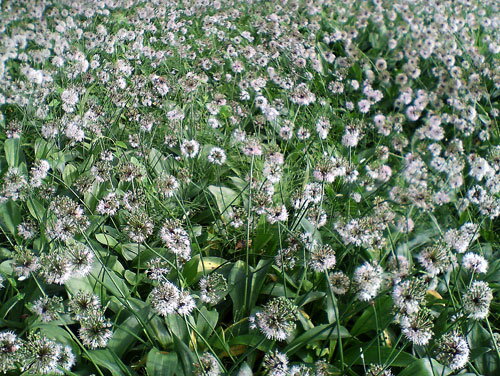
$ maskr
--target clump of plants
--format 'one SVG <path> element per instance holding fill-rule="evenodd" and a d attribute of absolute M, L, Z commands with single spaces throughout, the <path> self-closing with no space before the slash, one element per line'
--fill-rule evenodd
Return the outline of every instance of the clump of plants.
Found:
<path fill-rule="evenodd" d="M 376 0 L 365 1 L 117 0 L 3 0 L 0 10 L 0 375 L 142 375 L 399 376 L 498 375 L 500 371 L 499 299 L 500 279 L 500 136 L 498 124 L 500 87 L 499 3 L 492 1 Z"/>

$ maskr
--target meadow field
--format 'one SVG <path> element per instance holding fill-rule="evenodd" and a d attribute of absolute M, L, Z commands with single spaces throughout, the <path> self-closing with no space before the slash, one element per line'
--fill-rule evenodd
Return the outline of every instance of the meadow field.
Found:
<path fill-rule="evenodd" d="M 500 3 L 489 0 L 0 0 L 0 375 L 137 376 L 393 376 L 500 376 Z"/>

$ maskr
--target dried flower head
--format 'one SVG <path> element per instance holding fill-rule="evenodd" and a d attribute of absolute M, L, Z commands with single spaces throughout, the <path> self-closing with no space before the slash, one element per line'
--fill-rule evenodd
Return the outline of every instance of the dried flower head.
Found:
<path fill-rule="evenodd" d="M 194 373 L 197 376 L 218 376 L 222 373 L 219 364 L 219 362 L 215 356 L 208 352 L 204 352 L 199 358 L 199 361 L 194 363 L 195 368 Z"/>
<path fill-rule="evenodd" d="M 453 370 L 458 370 L 464 367 L 469 360 L 470 349 L 466 339 L 457 332 L 454 331 L 446 334 L 438 340 L 436 352 L 436 359 L 440 362 L 448 366 Z"/>
<path fill-rule="evenodd" d="M 265 355 L 263 362 L 264 367 L 267 373 L 266 374 L 270 376 L 286 376 L 289 374 L 288 357 L 284 354 L 277 351 L 273 351 L 275 352 L 270 352 Z"/>
<path fill-rule="evenodd" d="M 111 331 L 112 324 L 105 317 L 100 314 L 96 313 L 97 314 L 92 314 L 81 319 L 81 327 L 79 330 L 79 336 L 82 343 L 86 346 L 92 349 L 100 348 L 105 347 L 112 336 L 112 329 Z"/>
<path fill-rule="evenodd" d="M 382 277 L 383 271 L 381 267 L 375 263 L 371 263 L 365 262 L 364 264 L 356 268 L 353 278 L 353 282 L 358 292 L 357 294 L 358 298 L 362 301 L 368 301 L 374 298 L 377 294 L 382 284 Z"/>
<path fill-rule="evenodd" d="M 347 293 L 349 291 L 351 282 L 349 278 L 344 272 L 340 271 L 332 272 L 329 276 L 329 282 L 331 286 L 332 292 L 338 295 L 343 295 Z"/>
<path fill-rule="evenodd" d="M 485 319 L 489 313 L 490 304 L 493 299 L 493 295 L 492 290 L 489 286 L 487 282 L 481 281 L 474 281 L 471 285 L 465 292 L 463 296 L 463 306 L 464 312 L 474 319 L 477 320 Z"/>
<path fill-rule="evenodd" d="M 264 335 L 269 339 L 282 341 L 289 337 L 295 328 L 297 319 L 297 307 L 289 300 L 284 297 L 277 297 L 269 301 L 263 308 L 263 310 L 255 314 L 255 324 Z"/>
<path fill-rule="evenodd" d="M 433 335 L 432 329 L 434 325 L 430 311 L 424 307 L 415 313 L 408 315 L 403 315 L 400 319 L 400 323 L 402 332 L 408 340 L 417 345 L 424 345 L 428 344 L 431 339 Z"/>
<path fill-rule="evenodd" d="M 0 332 L 0 372 L 5 373 L 9 371 L 17 368 L 16 364 L 21 358 L 23 354 L 21 350 L 23 346 L 21 341 L 14 332 L 8 331 Z"/>
<path fill-rule="evenodd" d="M 221 274 L 217 272 L 213 272 L 205 277 L 202 277 L 199 283 L 200 289 L 200 297 L 201 301 L 211 304 L 216 304 L 224 298 L 224 296 L 228 289 L 227 279 Z"/>
<path fill-rule="evenodd" d="M 311 250 L 311 252 L 309 264 L 312 269 L 319 272 L 329 270 L 334 268 L 336 264 L 335 252 L 329 244 L 315 247 Z"/>
<path fill-rule="evenodd" d="M 160 230 L 160 236 L 162 240 L 170 251 L 175 254 L 181 257 L 182 259 L 189 260 L 191 251 L 191 245 L 188 233 L 183 229 L 178 221 L 174 220 L 167 220 Z"/>

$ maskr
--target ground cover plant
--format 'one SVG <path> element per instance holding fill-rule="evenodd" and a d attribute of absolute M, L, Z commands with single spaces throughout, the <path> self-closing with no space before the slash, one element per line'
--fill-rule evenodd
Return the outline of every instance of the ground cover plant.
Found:
<path fill-rule="evenodd" d="M 500 85 L 499 2 L 487 0 L 260 1 L 6 0 L 0 2 L 0 341 L 0 375 L 262 375 L 283 376 L 314 375 L 427 376 L 500 374 L 499 292 L 500 284 L 500 151 L 498 122 Z"/>

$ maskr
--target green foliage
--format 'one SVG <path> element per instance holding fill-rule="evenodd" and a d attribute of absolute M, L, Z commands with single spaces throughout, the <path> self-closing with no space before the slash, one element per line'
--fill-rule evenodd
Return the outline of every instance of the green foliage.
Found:
<path fill-rule="evenodd" d="M 403 376 L 500 375 L 500 174 L 498 5 L 491 1 L 258 1 L 21 1 L 3 1 L 0 8 L 0 375 L 197 376 L 398 375 Z"/>

